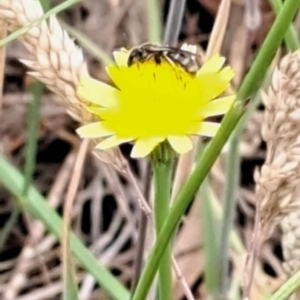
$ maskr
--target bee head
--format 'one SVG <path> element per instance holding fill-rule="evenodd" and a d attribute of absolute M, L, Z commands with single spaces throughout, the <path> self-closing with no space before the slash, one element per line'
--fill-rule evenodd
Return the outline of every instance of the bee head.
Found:
<path fill-rule="evenodd" d="M 127 61 L 127 65 L 130 66 L 132 65 L 136 62 L 144 62 L 146 59 L 148 55 L 147 51 L 145 49 L 141 48 L 133 48 L 130 53 Z"/>

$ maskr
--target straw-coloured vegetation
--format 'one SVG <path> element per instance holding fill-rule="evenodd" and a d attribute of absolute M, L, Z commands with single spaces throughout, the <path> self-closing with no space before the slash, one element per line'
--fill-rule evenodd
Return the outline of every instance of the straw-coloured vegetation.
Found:
<path fill-rule="evenodd" d="M 300 147 L 300 67 L 299 16 L 300 0 L 240 1 L 231 0 L 148 1 L 1 0 L 0 8 L 0 85 L 3 89 L 0 105 L 0 130 L 1 142 L 0 165 L 0 298 L 7 300 L 40 300 L 44 299 L 89 300 L 97 299 L 133 300 L 156 299 L 163 300 L 230 299 L 298 299 L 300 283 L 299 245 Z"/>
<path fill-rule="evenodd" d="M 278 68 L 273 72 L 271 86 L 262 95 L 262 99 L 265 106 L 265 117 L 262 126 L 262 136 L 267 145 L 267 153 L 265 162 L 259 173 L 256 174 L 256 197 L 260 207 L 260 217 L 263 223 L 270 225 L 274 222 L 278 223 L 283 217 L 299 208 L 300 179 L 299 175 L 300 157 L 299 138 L 300 102 L 300 92 L 298 87 L 300 59 L 300 52 L 297 51 L 286 56 L 282 59 Z"/>

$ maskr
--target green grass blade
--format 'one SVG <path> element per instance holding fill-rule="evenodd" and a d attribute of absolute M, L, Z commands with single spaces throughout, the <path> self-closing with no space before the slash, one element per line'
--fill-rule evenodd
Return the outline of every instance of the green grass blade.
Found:
<path fill-rule="evenodd" d="M 220 297 L 226 299 L 229 287 L 228 275 L 229 273 L 229 261 L 230 239 L 230 234 L 233 227 L 234 222 L 235 210 L 235 206 L 237 198 L 237 192 L 239 184 L 240 176 L 240 169 L 239 142 L 240 141 L 239 136 L 236 131 L 235 132 L 230 141 L 226 164 L 226 178 L 224 198 L 223 203 L 222 201 L 224 215 L 223 213 L 221 228 L 221 235 L 219 248 L 218 255 L 218 263 L 219 261 L 218 272 L 220 277 L 219 286 L 219 293 Z"/>
<path fill-rule="evenodd" d="M 70 256 L 66 264 L 67 268 L 67 277 L 65 281 L 64 282 L 64 293 L 63 291 L 64 299 L 66 300 L 70 299 L 74 300 L 78 300 L 78 292 L 77 285 L 75 279 L 74 268 L 73 266 L 71 257 Z M 42 6 L 44 11 L 49 11 L 51 7 L 51 2 L 48 0 L 40 0 Z M 25 179 L 26 181 L 26 177 L 25 175 Z"/>
<path fill-rule="evenodd" d="M 81 1 L 82 0 L 68 0 L 58 5 L 45 13 L 42 17 L 32 22 L 31 22 L 17 30 L 5 38 L 1 40 L 0 41 L 0 47 L 2 47 L 24 35 L 28 30 L 35 26 L 36 26 L 51 16 L 57 14 L 62 11 L 77 3 Z"/>
<path fill-rule="evenodd" d="M 212 140 L 198 161 L 191 175 L 178 195 L 167 219 L 165 222 L 160 234 L 148 259 L 136 290 L 133 300 L 140 300 L 145 299 L 155 275 L 162 255 L 166 246 L 172 237 L 182 216 L 217 158 L 222 148 L 237 124 L 244 113 L 243 101 L 251 96 L 259 87 L 264 77 L 270 63 L 298 9 L 300 4 L 300 0 L 286 0 L 261 48 L 249 72 L 246 76 L 238 92 L 237 98 L 237 102 L 224 118 L 220 129 L 217 134 Z"/>
<path fill-rule="evenodd" d="M 38 129 L 39 115 L 41 99 L 44 88 L 43 84 L 39 82 L 34 82 L 30 88 L 30 92 L 32 96 L 32 100 L 30 104 L 29 104 L 27 120 L 26 145 L 25 148 L 25 157 L 24 178 L 25 176 L 24 185 L 22 191 L 23 196 L 26 196 L 31 183 L 36 164 L 36 154 L 37 150 L 38 134 Z M 0 250 L 4 246 L 6 241 L 9 236 L 11 231 L 18 220 L 20 213 L 20 207 L 15 207 L 12 211 L 11 215 L 0 234 Z"/>
<path fill-rule="evenodd" d="M 79 300 L 78 295 L 78 290 L 77 285 L 75 280 L 74 267 L 72 263 L 71 255 L 69 255 L 68 258 L 66 265 L 67 269 L 67 275 L 65 279 L 64 277 L 64 286 L 63 299 L 66 300 Z"/>
<path fill-rule="evenodd" d="M 22 194 L 24 183 L 24 178 L 18 170 L 2 156 L 0 154 L 0 181 L 6 189 L 8 189 L 18 200 L 24 209 L 33 216 L 40 220 L 48 230 L 60 240 L 61 240 L 62 228 L 62 220 L 58 215 L 47 203 L 45 198 L 43 198 L 35 188 L 31 186 L 28 191 L 28 196 L 24 197 Z M 95 278 L 98 283 L 107 293 L 112 299 L 119 300 L 129 300 L 130 295 L 126 288 L 104 267 L 99 264 L 97 260 L 93 255 L 74 234 L 71 234 L 70 241 L 71 249 L 80 264 Z"/>
<path fill-rule="evenodd" d="M 300 271 L 297 272 L 297 273 L 290 278 L 268 299 L 271 300 L 284 300 L 289 299 L 290 296 L 299 289 L 300 283 Z"/>

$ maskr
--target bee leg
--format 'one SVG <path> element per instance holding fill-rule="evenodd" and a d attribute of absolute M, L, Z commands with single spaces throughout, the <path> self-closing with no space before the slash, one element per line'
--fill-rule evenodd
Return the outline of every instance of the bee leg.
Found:
<path fill-rule="evenodd" d="M 154 59 L 156 64 L 161 64 L 161 58 L 160 54 L 156 54 L 155 56 L 154 54 Z"/>
<path fill-rule="evenodd" d="M 171 66 L 174 66 L 175 65 L 175 61 L 172 59 L 173 58 L 168 55 L 165 56 L 165 57 L 168 62 Z"/>

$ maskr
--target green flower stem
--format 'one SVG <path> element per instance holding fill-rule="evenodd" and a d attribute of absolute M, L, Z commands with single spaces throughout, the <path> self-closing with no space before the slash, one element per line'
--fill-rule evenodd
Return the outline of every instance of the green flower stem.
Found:
<path fill-rule="evenodd" d="M 238 100 L 243 100 L 247 98 L 257 91 L 261 82 L 264 77 L 268 67 L 273 58 L 276 51 L 280 45 L 284 36 L 286 33 L 300 5 L 300 0 L 286 0 L 283 5 L 281 10 L 278 14 L 255 60 L 252 65 L 251 69 L 245 78 L 238 92 Z"/>
<path fill-rule="evenodd" d="M 300 0 L 286 0 L 260 50 L 249 72 L 245 78 L 239 90 L 237 97 L 237 101 L 233 107 L 224 118 L 220 129 L 198 160 L 194 170 L 175 200 L 175 203 L 170 212 L 159 235 L 152 251 L 148 259 L 133 298 L 133 300 L 144 300 L 148 292 L 157 270 L 161 258 L 168 243 L 172 237 L 182 216 L 214 163 L 224 145 L 240 119 L 244 113 L 243 100 L 248 99 L 259 87 L 270 63 L 300 5 Z"/>
<path fill-rule="evenodd" d="M 170 207 L 170 200 L 174 159 L 174 154 L 167 144 L 161 144 L 153 154 L 151 159 L 153 172 L 154 186 L 154 207 L 156 234 L 158 236 L 165 221 L 168 215 Z M 166 246 L 165 250 L 160 262 L 159 271 L 159 300 L 172 300 L 172 272 L 171 249 L 170 241 Z"/>
<path fill-rule="evenodd" d="M 289 51 L 295 51 L 300 48 L 300 45 L 298 35 L 296 30 L 292 24 L 291 24 L 288 29 L 285 35 L 285 37 L 284 39 Z M 282 0 L 272 0 L 270 1 L 277 15 L 279 13 L 282 7 Z"/>

